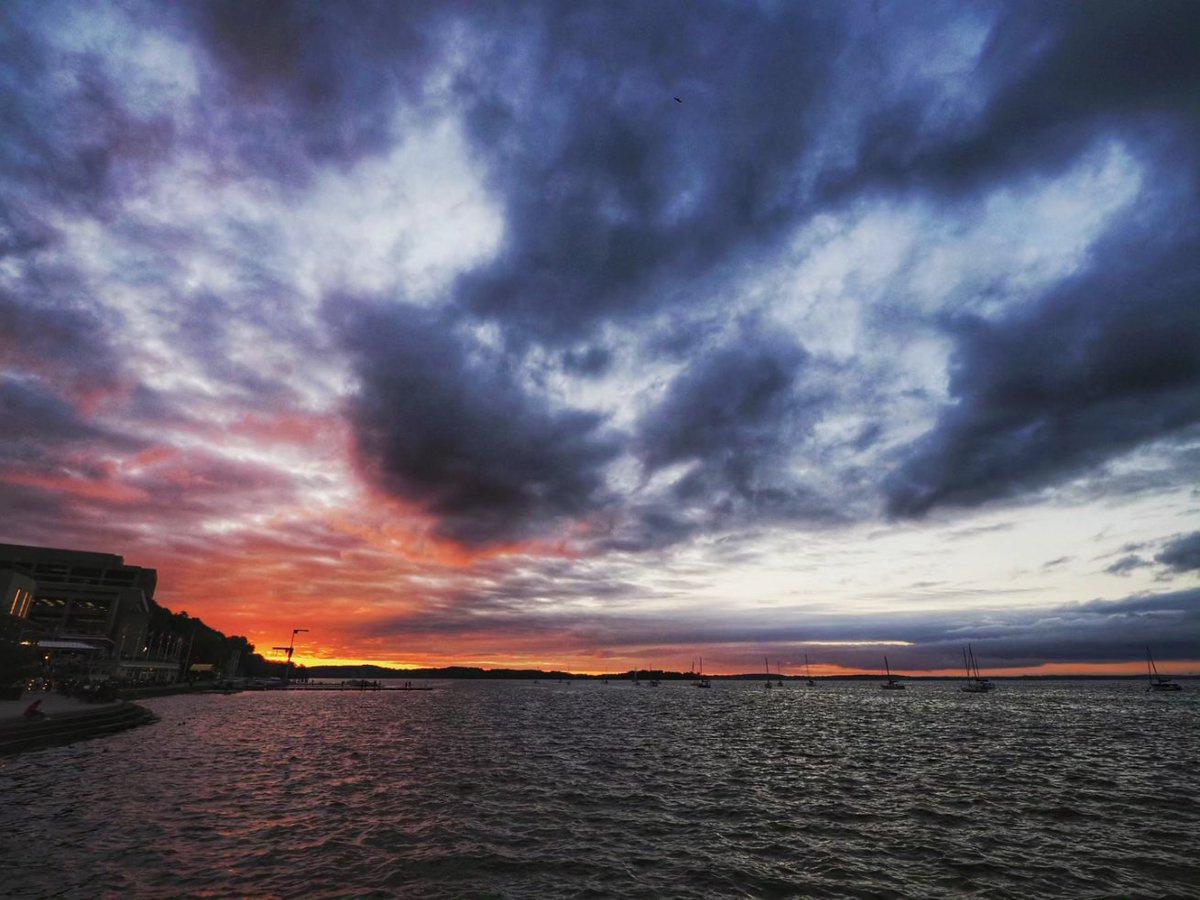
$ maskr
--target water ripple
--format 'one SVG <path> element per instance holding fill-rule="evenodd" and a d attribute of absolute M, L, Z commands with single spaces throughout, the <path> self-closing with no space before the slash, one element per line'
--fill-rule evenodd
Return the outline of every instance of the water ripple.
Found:
<path fill-rule="evenodd" d="M 1200 877 L 1197 692 L 1154 698 L 1130 682 L 1007 683 L 993 696 L 962 695 L 950 683 L 918 683 L 898 697 L 863 684 L 792 685 L 769 693 L 754 685 L 718 683 L 709 692 L 670 682 L 655 691 L 629 685 L 448 682 L 429 693 L 281 694 L 159 698 L 148 702 L 161 717 L 154 725 L 95 741 L 18 756 L 0 762 L 5 803 L 0 808 L 0 890 L 14 896 L 499 897 L 876 897 L 1195 896 Z"/>

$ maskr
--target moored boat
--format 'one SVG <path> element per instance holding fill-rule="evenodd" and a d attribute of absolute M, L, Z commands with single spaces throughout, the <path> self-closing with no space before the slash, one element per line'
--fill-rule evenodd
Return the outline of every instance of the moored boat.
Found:
<path fill-rule="evenodd" d="M 900 682 L 890 674 L 890 666 L 887 657 L 884 656 L 886 676 L 886 680 L 881 686 L 882 689 L 889 690 L 905 690 L 907 686 Z"/>
<path fill-rule="evenodd" d="M 1147 663 L 1149 683 L 1148 690 L 1160 692 L 1169 692 L 1182 690 L 1181 686 L 1170 678 L 1160 675 L 1153 660 L 1149 646 L 1146 647 L 1147 656 Z"/>
<path fill-rule="evenodd" d="M 961 687 L 962 692 L 977 693 L 989 692 L 995 689 L 995 685 L 989 680 L 982 677 L 979 667 L 970 644 L 964 651 L 964 662 L 968 682 Z"/>

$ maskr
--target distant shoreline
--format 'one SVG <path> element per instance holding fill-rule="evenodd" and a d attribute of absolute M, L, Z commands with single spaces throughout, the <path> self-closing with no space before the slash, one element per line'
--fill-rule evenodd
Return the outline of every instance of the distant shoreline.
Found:
<path fill-rule="evenodd" d="M 449 667 L 445 669 L 390 669 L 367 665 L 363 666 L 309 666 L 306 673 L 309 680 L 345 679 L 352 678 L 416 680 L 432 679 L 449 680 L 548 680 L 631 681 L 634 673 L 587 674 L 553 671 L 494 669 L 480 669 L 465 667 Z M 1083 674 L 1005 675 L 989 673 L 987 677 L 993 680 L 1018 681 L 1145 681 L 1145 674 Z M 737 681 L 805 682 L 811 677 L 803 674 L 791 674 L 741 673 L 728 675 L 704 675 L 708 680 Z M 691 681 L 701 677 L 694 673 L 638 669 L 638 679 L 656 679 L 664 681 Z M 811 676 L 813 681 L 822 682 L 847 681 L 879 681 L 886 677 L 882 674 L 859 674 Z M 964 675 L 899 675 L 892 673 L 897 680 L 912 681 L 963 681 Z M 1174 679 L 1197 679 L 1200 674 L 1171 674 Z"/>

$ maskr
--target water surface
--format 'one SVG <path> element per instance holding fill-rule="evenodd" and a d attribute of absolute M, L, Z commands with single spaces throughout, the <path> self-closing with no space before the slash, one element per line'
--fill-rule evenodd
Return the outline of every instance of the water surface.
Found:
<path fill-rule="evenodd" d="M 667 681 L 659 689 L 630 683 L 438 682 L 434 692 L 264 693 L 160 698 L 143 702 L 161 715 L 159 723 L 115 736 L 0 760 L 0 892 L 13 896 L 642 897 L 869 897 L 1196 896 L 1200 878 L 1200 691 L 1155 696 L 1134 682 L 1005 682 L 991 695 L 962 694 L 952 682 L 923 682 L 896 693 L 859 683 L 792 684 L 766 692 L 760 684 L 715 682 L 712 691 Z"/>

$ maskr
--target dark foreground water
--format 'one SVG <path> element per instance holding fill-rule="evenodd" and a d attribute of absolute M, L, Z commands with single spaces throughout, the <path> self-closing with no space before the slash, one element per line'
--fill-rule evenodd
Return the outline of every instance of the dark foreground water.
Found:
<path fill-rule="evenodd" d="M 1134 682 L 1002 683 L 993 695 L 964 695 L 950 682 L 917 684 L 902 692 L 884 692 L 874 684 L 793 685 L 767 692 L 759 685 L 716 682 L 709 692 L 681 683 L 654 688 L 621 683 L 443 682 L 429 693 L 254 693 L 150 700 L 161 722 L 100 740 L 0 760 L 0 893 L 6 896 L 501 897 L 1142 897 L 1200 897 L 1200 684 L 1172 696 L 1151 694 Z"/>

